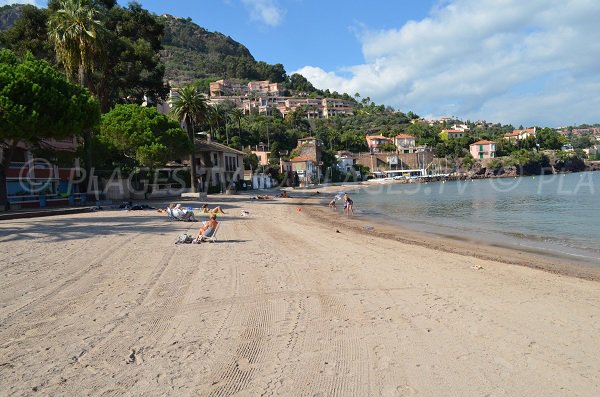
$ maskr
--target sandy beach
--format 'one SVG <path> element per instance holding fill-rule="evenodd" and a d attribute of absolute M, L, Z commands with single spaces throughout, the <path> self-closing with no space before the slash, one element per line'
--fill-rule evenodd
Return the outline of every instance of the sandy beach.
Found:
<path fill-rule="evenodd" d="M 322 205 L 320 195 L 289 199 L 249 200 L 247 196 L 214 196 L 209 205 L 221 205 L 229 214 L 218 217 L 221 223 L 216 243 L 174 245 L 179 233 L 196 233 L 199 223 L 171 222 L 155 211 L 104 210 L 100 212 L 0 221 L 0 395 L 97 396 L 411 396 L 600 396 L 600 293 L 598 268 L 573 269 L 568 263 L 492 247 L 477 257 L 469 255 L 469 243 L 405 233 L 401 235 L 381 224 L 365 231 L 362 218 L 347 219 Z M 240 217 L 240 209 L 248 210 L 250 216 Z M 199 208 L 199 201 L 185 203 Z"/>

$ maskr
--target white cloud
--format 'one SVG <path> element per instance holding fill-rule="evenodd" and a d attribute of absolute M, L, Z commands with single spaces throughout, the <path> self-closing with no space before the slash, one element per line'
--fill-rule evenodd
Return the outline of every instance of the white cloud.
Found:
<path fill-rule="evenodd" d="M 358 92 L 380 104 L 390 105 L 404 111 L 412 110 L 421 115 L 430 114 L 438 116 L 450 115 L 472 120 L 482 119 L 515 124 L 549 126 L 600 121 L 598 89 L 600 85 L 600 28 L 596 22 L 600 16 L 600 2 L 591 0 L 451 0 L 432 10 L 428 17 L 419 21 L 412 21 L 396 29 L 384 30 L 363 29 L 358 35 L 365 60 L 364 64 L 346 67 L 343 71 L 325 71 L 312 65 L 297 70 L 318 87 L 352 94 Z M 340 77 L 349 73 L 349 78 Z"/>
<path fill-rule="evenodd" d="M 30 4 L 39 7 L 45 6 L 43 5 L 39 2 L 35 0 L 0 0 L 0 7 L 7 5 L 14 4 Z"/>
<path fill-rule="evenodd" d="M 283 19 L 284 12 L 277 4 L 275 0 L 242 0 L 242 2 L 249 10 L 251 19 L 272 27 L 279 26 Z"/>

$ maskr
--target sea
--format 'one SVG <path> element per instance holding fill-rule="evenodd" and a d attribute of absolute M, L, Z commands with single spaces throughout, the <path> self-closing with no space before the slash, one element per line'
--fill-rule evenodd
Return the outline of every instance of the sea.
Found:
<path fill-rule="evenodd" d="M 418 183 L 376 183 L 349 193 L 354 202 L 354 210 L 358 216 L 365 219 L 367 228 L 368 219 L 377 220 L 406 229 L 465 240 L 503 246 L 510 248 L 541 252 L 551 256 L 559 256 L 600 267 L 600 172 L 582 172 L 576 173 L 521 177 Z"/>

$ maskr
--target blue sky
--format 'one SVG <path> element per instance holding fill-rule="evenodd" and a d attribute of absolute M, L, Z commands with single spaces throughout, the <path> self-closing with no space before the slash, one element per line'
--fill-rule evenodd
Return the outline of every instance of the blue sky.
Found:
<path fill-rule="evenodd" d="M 410 110 L 424 117 L 454 116 L 466 120 L 484 120 L 524 126 L 558 126 L 600 122 L 600 14 L 600 0 L 377 0 L 367 1 L 357 0 L 174 0 L 140 0 L 142 6 L 157 14 L 168 13 L 176 16 L 187 17 L 206 29 L 223 33 L 246 46 L 257 60 L 283 64 L 288 74 L 300 72 L 317 87 L 369 97 L 378 104 L 384 104 L 406 112 Z M 37 5 L 45 6 L 46 2 L 38 0 Z M 12 2 L 0 0 L 0 5 Z"/>

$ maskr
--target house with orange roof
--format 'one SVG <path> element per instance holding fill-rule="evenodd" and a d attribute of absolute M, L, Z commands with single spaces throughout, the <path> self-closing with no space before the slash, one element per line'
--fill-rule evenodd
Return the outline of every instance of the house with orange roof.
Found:
<path fill-rule="evenodd" d="M 393 144 L 394 140 L 390 138 L 382 136 L 383 135 L 367 135 L 366 137 L 367 145 L 369 149 L 370 153 L 379 153 L 380 151 L 380 146 L 384 145 L 385 144 Z"/>
<path fill-rule="evenodd" d="M 305 186 L 314 183 L 318 183 L 320 179 L 320 175 L 319 168 L 312 158 L 307 156 L 297 156 L 289 160 L 292 170 L 297 174 L 301 184 Z"/>
<path fill-rule="evenodd" d="M 323 142 L 319 139 L 314 137 L 308 137 L 304 138 L 298 139 L 297 146 L 294 150 L 297 154 L 295 157 L 290 159 L 292 167 L 292 171 L 297 173 L 301 183 L 308 184 L 319 183 L 322 175 L 321 167 L 323 163 L 321 158 Z"/>
<path fill-rule="evenodd" d="M 398 153 L 414 153 L 416 150 L 416 140 L 414 136 L 405 134 L 399 134 L 394 137 L 394 143 L 396 146 Z"/>
<path fill-rule="evenodd" d="M 480 140 L 470 145 L 470 152 L 474 159 L 488 159 L 496 157 L 496 144 L 494 141 Z"/>
<path fill-rule="evenodd" d="M 536 137 L 536 127 L 528 129 L 513 130 L 512 132 L 504 134 L 502 139 L 512 142 L 517 142 L 522 141 L 529 137 Z"/>

